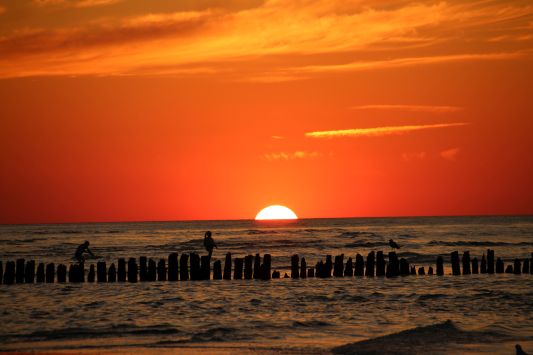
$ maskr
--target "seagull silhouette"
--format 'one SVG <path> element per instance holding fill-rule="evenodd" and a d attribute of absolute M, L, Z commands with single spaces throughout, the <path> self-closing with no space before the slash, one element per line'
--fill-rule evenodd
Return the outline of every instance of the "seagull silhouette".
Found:
<path fill-rule="evenodd" d="M 400 249 L 400 246 L 395 242 L 391 239 L 389 239 L 389 244 L 392 249 Z"/>

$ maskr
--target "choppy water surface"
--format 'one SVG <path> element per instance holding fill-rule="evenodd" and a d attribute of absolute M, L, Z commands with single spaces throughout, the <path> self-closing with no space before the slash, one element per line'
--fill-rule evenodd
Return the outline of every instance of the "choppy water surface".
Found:
<path fill-rule="evenodd" d="M 526 351 L 533 352 L 533 275 L 513 275 L 505 274 L 437 277 L 359 278 L 256 281 L 250 280 L 178 282 L 125 284 L 80 284 L 0 285 L 0 350 L 65 349 L 126 349 L 196 351 L 215 348 L 220 351 L 282 351 L 311 352 L 345 351 L 337 346 L 437 323 L 436 328 L 419 328 L 414 331 L 424 335 L 426 351 L 437 337 L 443 342 L 431 351 L 486 352 L 513 353 L 515 343 L 521 343 Z M 271 253 L 273 269 L 289 271 L 290 254 L 297 253 L 312 265 L 327 254 L 364 255 L 371 250 L 389 250 L 388 239 L 392 238 L 402 245 L 399 255 L 420 266 L 430 266 L 440 254 L 448 261 L 450 252 L 469 250 L 472 257 L 479 257 L 489 247 L 507 262 L 516 257 L 525 258 L 533 252 L 533 217 L 477 217 L 470 218 L 321 219 L 278 223 L 243 221 L 82 224 L 25 226 L 0 226 L 0 261 L 13 260 L 19 257 L 45 262 L 68 263 L 78 244 L 90 239 L 93 251 L 110 263 L 119 258 L 144 255 L 154 258 L 166 257 L 170 252 L 202 252 L 203 231 L 212 230 L 219 247 L 214 256 L 221 259 L 228 250 L 236 256 L 259 253 Z M 384 344 L 395 339 L 384 338 L 376 340 Z"/>

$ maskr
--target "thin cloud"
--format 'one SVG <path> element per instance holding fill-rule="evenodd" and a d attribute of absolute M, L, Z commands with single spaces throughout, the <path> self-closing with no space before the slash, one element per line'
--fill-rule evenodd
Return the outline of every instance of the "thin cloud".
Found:
<path fill-rule="evenodd" d="M 376 137 L 392 135 L 400 135 L 412 132 L 424 130 L 429 130 L 443 128 L 456 127 L 468 125 L 470 123 L 463 122 L 458 123 L 447 123 L 441 124 L 419 125 L 390 126 L 367 128 L 348 129 L 342 130 L 321 131 L 309 132 L 305 133 L 305 136 L 315 138 L 325 138 L 348 137 Z"/>
<path fill-rule="evenodd" d="M 404 153 L 402 154 L 402 158 L 405 162 L 409 162 L 415 160 L 423 160 L 426 158 L 427 154 L 426 152 L 418 152 L 416 153 Z"/>
<path fill-rule="evenodd" d="M 436 64 L 452 62 L 478 61 L 501 60 L 517 59 L 526 55 L 526 52 L 503 52 L 499 53 L 473 54 L 463 54 L 436 56 L 417 57 L 393 59 L 389 60 L 359 61 L 345 64 L 323 65 L 317 65 L 292 68 L 294 72 L 310 73 L 341 72 L 360 71 L 380 69 L 396 68 L 432 64 Z"/>
<path fill-rule="evenodd" d="M 463 110 L 463 107 L 453 106 L 443 106 L 421 105 L 385 105 L 363 105 L 351 107 L 351 109 L 358 110 L 394 110 L 416 112 L 443 113 L 448 113 L 455 112 Z"/>
<path fill-rule="evenodd" d="M 445 150 L 440 153 L 440 155 L 443 159 L 454 162 L 455 161 L 457 160 L 457 157 L 460 151 L 460 148 L 450 148 L 452 149 Z"/>
<path fill-rule="evenodd" d="M 76 1 L 58 0 L 33 0 L 33 3 L 40 7 L 44 7 L 53 6 L 65 8 L 87 8 L 91 7 L 112 5 L 124 1 L 122 0 L 80 0 Z"/>
<path fill-rule="evenodd" d="M 290 153 L 284 152 L 282 152 L 265 154 L 264 157 L 269 161 L 287 161 L 297 159 L 313 159 L 317 158 L 321 156 L 321 154 L 317 152 L 298 151 Z"/>

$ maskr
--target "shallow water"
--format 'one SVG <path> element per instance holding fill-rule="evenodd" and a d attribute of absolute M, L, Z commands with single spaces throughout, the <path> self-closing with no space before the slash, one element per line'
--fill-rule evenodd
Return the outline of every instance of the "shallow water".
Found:
<path fill-rule="evenodd" d="M 245 349 L 306 352 L 323 352 L 341 345 L 449 320 L 461 330 L 474 332 L 471 341 L 459 343 L 452 336 L 449 346 L 464 352 L 493 352 L 512 353 L 516 342 L 522 343 L 526 352 L 533 343 L 533 275 L 505 275 L 425 276 L 393 278 L 359 278 L 256 281 L 252 280 L 210 281 L 122 284 L 80 284 L 0 285 L 0 350 L 65 349 L 194 349 L 211 348 L 241 351 Z M 212 230 L 219 247 L 214 256 L 221 259 L 228 250 L 237 256 L 258 252 L 273 254 L 272 268 L 288 272 L 290 254 L 299 253 L 312 265 L 327 254 L 364 255 L 371 250 L 388 250 L 387 240 L 393 237 L 402 247 L 398 256 L 407 258 L 410 263 L 426 267 L 433 263 L 437 255 L 444 255 L 447 262 L 452 250 L 469 250 L 472 257 L 479 257 L 489 247 L 507 262 L 515 257 L 526 258 L 533 250 L 533 217 L 470 217 L 462 218 L 330 219 L 304 220 L 288 223 L 263 223 L 249 221 L 43 225 L 39 226 L 0 226 L 0 260 L 13 260 L 19 257 L 45 262 L 68 263 L 76 246 L 87 239 L 96 254 L 105 256 L 109 264 L 118 258 L 144 255 L 154 258 L 165 257 L 171 252 L 201 252 L 203 231 Z"/>

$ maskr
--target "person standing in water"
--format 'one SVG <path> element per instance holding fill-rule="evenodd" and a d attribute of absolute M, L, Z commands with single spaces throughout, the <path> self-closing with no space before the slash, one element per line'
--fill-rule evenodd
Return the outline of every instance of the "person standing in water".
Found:
<path fill-rule="evenodd" d="M 217 248 L 217 247 L 212 237 L 212 235 L 211 231 L 207 231 L 204 235 L 204 246 L 206 250 L 209 254 L 210 259 L 211 258 L 213 250 L 213 248 Z"/>
<path fill-rule="evenodd" d="M 82 255 L 86 252 L 92 256 L 92 257 L 96 257 L 95 256 L 89 248 L 90 243 L 88 242 L 90 241 L 85 241 L 85 242 L 77 247 L 74 257 L 79 263 L 81 263 L 85 261 L 85 257 Z"/>

